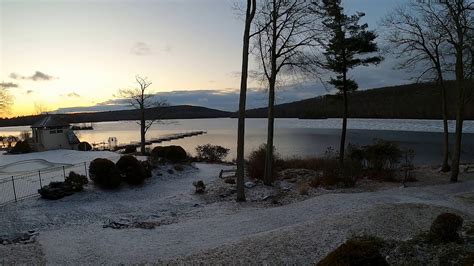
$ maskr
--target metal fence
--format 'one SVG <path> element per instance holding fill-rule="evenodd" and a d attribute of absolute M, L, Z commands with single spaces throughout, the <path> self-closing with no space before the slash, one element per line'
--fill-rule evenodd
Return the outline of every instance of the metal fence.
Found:
<path fill-rule="evenodd" d="M 65 166 L 32 172 L 24 173 L 0 178 L 0 206 L 38 195 L 38 190 L 52 182 L 64 181 L 66 177 L 72 171 L 78 174 L 88 176 L 88 168 L 91 162 L 85 162 L 77 164 Z"/>

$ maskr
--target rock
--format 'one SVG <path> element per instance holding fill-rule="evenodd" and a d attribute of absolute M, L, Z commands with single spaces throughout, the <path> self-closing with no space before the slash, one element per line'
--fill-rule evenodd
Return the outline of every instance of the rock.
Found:
<path fill-rule="evenodd" d="M 234 178 L 226 178 L 224 181 L 225 183 L 230 184 L 236 184 L 236 182 Z"/>
<path fill-rule="evenodd" d="M 170 174 L 174 174 L 174 173 L 173 169 L 169 169 L 166 171 Z"/>
<path fill-rule="evenodd" d="M 134 227 L 142 229 L 146 229 L 150 230 L 155 228 L 157 226 L 154 223 L 150 222 L 140 222 L 136 223 Z"/>
<path fill-rule="evenodd" d="M 253 182 L 249 181 L 245 183 L 244 186 L 249 189 L 254 187 L 257 185 Z"/>
<path fill-rule="evenodd" d="M 184 167 L 181 165 L 175 165 L 173 166 L 174 170 L 175 170 L 179 172 L 184 171 Z"/>
<path fill-rule="evenodd" d="M 268 196 L 265 196 L 261 199 L 264 201 L 268 201 L 266 200 L 270 199 L 274 197 L 271 195 L 266 195 Z"/>
<path fill-rule="evenodd" d="M 194 204 L 193 207 L 200 207 L 200 204 Z"/>
<path fill-rule="evenodd" d="M 114 221 L 113 221 L 108 224 L 104 225 L 103 228 L 121 229 L 129 228 L 130 226 L 129 224 L 116 222 Z"/>
<path fill-rule="evenodd" d="M 463 223 L 463 218 L 456 214 L 452 213 L 443 213 L 438 216 L 433 222 L 430 228 L 430 238 L 436 242 L 445 243 L 456 242 L 460 240 L 461 238 L 458 232 L 462 227 Z"/>
<path fill-rule="evenodd" d="M 203 181 L 202 180 L 198 180 L 200 181 L 193 182 L 193 184 L 195 188 L 195 193 L 200 194 L 204 193 L 206 188 L 206 187 Z"/>

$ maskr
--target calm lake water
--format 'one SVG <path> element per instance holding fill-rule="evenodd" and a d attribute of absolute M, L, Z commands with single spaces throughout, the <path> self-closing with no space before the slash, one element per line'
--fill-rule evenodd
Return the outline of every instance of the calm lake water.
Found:
<path fill-rule="evenodd" d="M 350 119 L 348 125 L 348 142 L 360 145 L 370 144 L 374 139 L 379 138 L 398 142 L 402 147 L 415 149 L 417 155 L 415 161 L 419 164 L 438 163 L 441 155 L 442 131 L 442 122 L 434 120 L 405 120 L 365 119 Z M 341 123 L 341 119 L 306 120 L 292 119 L 277 119 L 275 127 L 275 145 L 278 153 L 284 157 L 303 156 L 315 156 L 323 154 L 329 146 L 338 149 Z M 223 146 L 231 149 L 228 159 L 235 159 L 237 119 L 223 118 L 225 119 L 207 119 L 177 120 L 167 121 L 163 124 L 154 125 L 147 134 L 147 138 L 154 138 L 169 134 L 198 130 L 207 131 L 207 134 L 163 143 L 163 145 L 181 145 L 189 152 L 193 154 L 196 146 L 203 144 L 210 143 Z M 124 121 L 120 122 L 114 122 L 94 123 L 94 131 L 78 131 L 79 139 L 92 143 L 107 142 L 109 137 L 116 137 L 119 143 L 124 144 L 139 140 L 139 127 L 137 123 L 132 121 Z M 246 125 L 246 154 L 266 141 L 266 119 L 248 119 Z M 463 161 L 474 161 L 474 121 L 466 121 L 464 126 Z M 29 127 L 11 127 L 9 128 L 0 128 L 0 135 L 19 135 L 20 131 L 29 130 Z M 454 120 L 449 124 L 452 132 L 454 129 Z"/>

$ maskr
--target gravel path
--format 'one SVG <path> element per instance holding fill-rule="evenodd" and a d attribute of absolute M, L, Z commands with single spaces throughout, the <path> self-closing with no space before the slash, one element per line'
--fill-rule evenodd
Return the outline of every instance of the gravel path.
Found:
<path fill-rule="evenodd" d="M 43 257 L 49 264 L 106 264 L 157 263 L 180 263 L 201 261 L 208 263 L 221 263 L 240 262 L 244 264 L 255 262 L 308 264 L 317 261 L 352 234 L 369 233 L 386 238 L 405 239 L 429 228 L 429 224 L 435 216 L 448 210 L 455 211 L 470 219 L 474 212 L 471 193 L 474 189 L 474 180 L 455 184 L 401 189 L 397 188 L 383 191 L 362 193 L 327 194 L 300 202 L 272 208 L 248 207 L 245 203 L 219 202 L 207 205 L 197 196 L 192 193 L 191 182 L 201 178 L 207 182 L 213 180 L 224 166 L 197 164 L 198 170 L 188 168 L 185 172 L 152 179 L 146 186 L 139 188 L 124 188 L 116 192 L 105 192 L 91 188 L 86 192 L 54 202 L 33 199 L 19 204 L 2 207 L 0 234 L 19 232 L 32 229 L 39 231 L 38 244 L 42 249 L 31 253 L 36 256 Z M 164 222 L 162 226 L 149 230 L 135 228 L 119 230 L 103 227 L 108 221 L 128 220 Z M 7 260 L 21 255 L 13 251 Z M 0 244 L 0 256 L 4 250 Z"/>

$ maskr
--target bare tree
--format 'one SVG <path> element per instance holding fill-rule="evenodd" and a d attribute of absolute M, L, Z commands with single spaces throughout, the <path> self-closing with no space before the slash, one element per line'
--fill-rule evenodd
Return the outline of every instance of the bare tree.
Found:
<path fill-rule="evenodd" d="M 433 21 L 439 30 L 446 34 L 446 40 L 454 51 L 456 84 L 457 90 L 456 123 L 455 142 L 453 152 L 452 163 L 451 182 L 457 182 L 458 180 L 460 159 L 461 155 L 462 139 L 464 116 L 464 112 L 466 101 L 466 83 L 467 74 L 465 70 L 466 65 L 471 64 L 465 58 L 465 54 L 470 50 L 469 35 L 474 29 L 474 19 L 473 15 L 474 9 L 474 2 L 471 0 L 445 0 L 436 5 L 432 4 L 421 5 L 423 11 L 433 17 Z"/>
<path fill-rule="evenodd" d="M 7 88 L 1 84 L 0 85 L 0 114 L 4 115 L 9 113 L 10 108 L 12 104 L 12 97 L 8 89 L 9 88 Z"/>
<path fill-rule="evenodd" d="M 314 45 L 314 20 L 309 12 L 310 1 L 302 0 L 263 0 L 256 16 L 256 21 L 255 25 L 257 34 L 256 43 L 257 54 L 260 60 L 264 78 L 268 84 L 268 120 L 264 184 L 269 185 L 273 182 L 273 157 L 274 115 L 275 91 L 278 81 L 282 79 L 281 74 L 285 71 L 290 71 L 307 66 L 307 62 L 303 59 L 305 55 L 305 48 Z"/>
<path fill-rule="evenodd" d="M 119 96 L 127 99 L 132 107 L 139 111 L 139 121 L 137 122 L 140 126 L 140 151 L 142 155 L 146 155 L 146 134 L 153 124 L 160 121 L 160 117 L 155 114 L 147 116 L 147 112 L 152 112 L 151 108 L 156 108 L 165 107 L 169 104 L 164 100 L 157 99 L 156 94 L 151 94 L 147 89 L 153 84 L 146 77 L 142 77 L 137 75 L 135 79 L 138 85 L 138 87 L 130 89 L 123 89 L 119 90 Z"/>
<path fill-rule="evenodd" d="M 41 102 L 35 102 L 34 105 L 35 114 L 37 115 L 48 114 L 49 110 L 47 106 L 43 103 Z"/>
<path fill-rule="evenodd" d="M 251 33 L 252 22 L 256 13 L 256 0 L 247 0 L 247 4 L 245 21 L 245 25 L 243 41 L 242 66 L 239 108 L 238 130 L 237 149 L 237 201 L 241 202 L 246 201 L 244 184 L 245 170 L 244 148 L 245 144 L 245 120 L 246 104 L 247 84 L 248 80 L 249 58 Z"/>
<path fill-rule="evenodd" d="M 443 120 L 444 135 L 443 136 L 443 156 L 442 171 L 446 172 L 450 171 L 449 160 L 449 138 L 447 96 L 447 89 L 445 85 L 445 75 L 447 63 L 446 61 L 449 56 L 449 49 L 446 32 L 438 29 L 436 20 L 431 12 L 426 13 L 423 5 L 434 4 L 430 3 L 416 1 L 405 7 L 400 7 L 396 9 L 383 20 L 383 25 L 388 33 L 385 37 L 391 45 L 390 51 L 400 58 L 405 59 L 400 65 L 401 68 L 413 71 L 419 70 L 420 74 L 416 77 L 418 81 L 428 79 L 435 80 L 441 88 L 441 108 Z"/>

